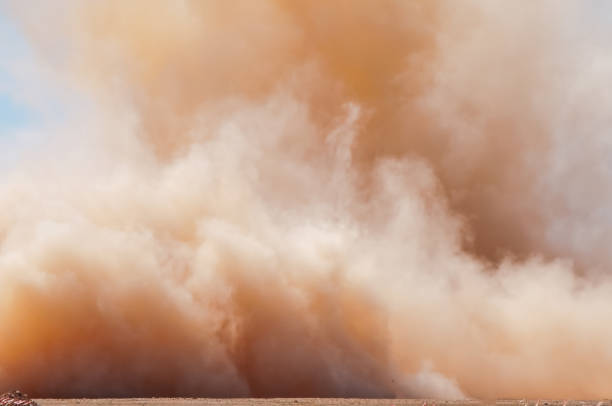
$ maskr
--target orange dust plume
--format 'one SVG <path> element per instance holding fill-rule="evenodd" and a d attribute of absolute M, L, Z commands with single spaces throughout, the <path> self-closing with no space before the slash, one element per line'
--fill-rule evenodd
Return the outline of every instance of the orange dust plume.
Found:
<path fill-rule="evenodd" d="M 0 392 L 17 387 L 35 396 L 175 396 L 510 397 L 591 398 L 612 396 L 612 275 L 610 195 L 612 148 L 608 140 L 612 102 L 606 91 L 612 83 L 610 47 L 595 40 L 596 2 L 419 1 L 413 0 L 181 0 L 84 1 L 8 2 L 5 8 L 37 53 L 29 75 L 44 74 L 61 90 L 48 110 L 61 109 L 61 117 L 39 130 L 47 136 L 0 174 Z M 43 92 L 24 81 L 24 92 Z"/>

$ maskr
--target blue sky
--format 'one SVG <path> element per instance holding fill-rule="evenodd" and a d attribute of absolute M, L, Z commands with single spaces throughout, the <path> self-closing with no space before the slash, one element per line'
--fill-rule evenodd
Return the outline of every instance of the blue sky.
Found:
<path fill-rule="evenodd" d="M 12 69 L 12 65 L 17 59 L 21 58 L 30 51 L 27 43 L 23 37 L 3 12 L 0 7 L 0 136 L 32 124 L 35 118 L 34 112 L 28 108 L 24 102 L 19 100 L 19 89 Z"/>

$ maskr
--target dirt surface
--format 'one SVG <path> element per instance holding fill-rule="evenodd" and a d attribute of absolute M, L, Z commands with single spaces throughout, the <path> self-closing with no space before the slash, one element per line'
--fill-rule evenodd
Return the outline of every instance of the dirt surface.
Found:
<path fill-rule="evenodd" d="M 509 406 L 612 406 L 609 401 L 541 401 L 502 400 L 487 402 L 465 400 L 461 401 L 439 401 L 411 399 L 352 399 L 330 398 L 316 398 L 294 399 L 290 398 L 262 399 L 245 398 L 237 399 L 197 399 L 175 398 L 133 398 L 131 399 L 36 399 L 37 403 L 42 406 L 78 405 L 89 406 L 103 406 L 107 405 L 124 406 L 231 406 L 261 406 L 266 405 L 277 406 L 285 406 L 294 405 L 298 406 L 323 405 L 354 406 L 423 406 L 425 402 L 427 406 L 480 406 L 484 405 Z"/>

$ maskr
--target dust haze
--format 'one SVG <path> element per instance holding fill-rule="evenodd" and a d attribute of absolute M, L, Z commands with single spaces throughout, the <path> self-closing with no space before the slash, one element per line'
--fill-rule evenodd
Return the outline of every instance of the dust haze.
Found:
<path fill-rule="evenodd" d="M 596 2 L 413 1 L 409 0 L 263 1 L 151 0 L 5 2 L 5 9 L 37 52 L 37 64 L 65 94 L 56 97 L 70 114 L 39 131 L 49 134 L 0 174 L 0 391 L 18 388 L 37 397 L 121 396 L 462 397 L 610 397 L 612 370 L 612 274 L 610 193 L 612 148 L 610 144 L 612 64 L 609 46 L 595 42 L 587 20 Z"/>

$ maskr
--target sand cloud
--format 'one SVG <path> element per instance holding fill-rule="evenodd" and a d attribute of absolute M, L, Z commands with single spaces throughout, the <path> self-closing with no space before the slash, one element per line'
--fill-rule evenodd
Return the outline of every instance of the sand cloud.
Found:
<path fill-rule="evenodd" d="M 608 50 L 592 42 L 580 18 L 586 6 L 570 2 L 434 1 L 130 1 L 80 2 L 67 0 L 7 7 L 60 86 L 71 92 L 64 124 L 54 125 L 42 146 L 24 153 L 0 177 L 0 390 L 17 387 L 37 396 L 150 396 L 155 395 L 266 396 L 610 397 L 612 323 L 608 201 L 610 100 L 605 91 L 610 81 Z"/>

